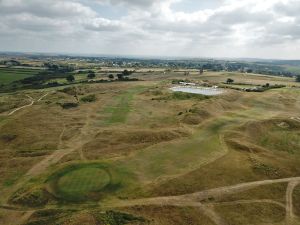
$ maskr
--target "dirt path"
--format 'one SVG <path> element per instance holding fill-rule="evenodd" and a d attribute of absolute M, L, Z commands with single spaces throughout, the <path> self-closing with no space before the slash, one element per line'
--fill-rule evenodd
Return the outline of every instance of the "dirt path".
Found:
<path fill-rule="evenodd" d="M 37 102 L 41 102 L 39 101 L 43 100 L 43 98 L 44 98 L 50 94 L 50 93 L 54 93 L 54 91 L 50 91 L 52 92 L 49 92 L 40 97 L 37 101 Z"/>
<path fill-rule="evenodd" d="M 35 211 L 36 210 L 30 210 L 32 211 L 28 211 L 23 214 L 20 218 L 16 220 L 16 225 L 21 225 L 25 223 L 32 215 Z"/>
<path fill-rule="evenodd" d="M 55 164 L 61 160 L 65 156 L 70 154 L 75 151 L 82 151 L 82 147 L 88 139 L 88 127 L 90 123 L 89 118 L 89 114 L 93 111 L 91 110 L 87 112 L 84 126 L 80 130 L 79 134 L 66 141 L 62 140 L 67 127 L 64 123 L 62 131 L 59 137 L 57 149 L 59 150 L 54 151 L 52 154 L 47 156 L 38 163 L 31 168 L 27 172 L 21 180 L 11 188 L 9 196 L 15 192 L 23 186 L 27 182 L 32 178 L 38 176 L 42 174 L 51 166 Z M 40 100 L 47 96 L 50 93 L 47 93 L 40 98 Z M 6 199 L 6 203 L 9 201 Z"/>
<path fill-rule="evenodd" d="M 281 206 L 285 207 L 289 218 L 293 217 L 292 208 L 293 210 L 292 201 L 292 194 L 294 189 L 300 182 L 300 177 L 291 177 L 293 178 L 288 178 L 271 180 L 267 180 L 251 182 L 243 183 L 235 185 L 222 187 L 194 193 L 176 196 L 157 197 L 153 198 L 140 199 L 124 201 L 117 202 L 107 208 L 114 207 L 130 207 L 140 205 L 157 205 L 161 206 L 165 205 L 172 206 L 182 206 L 186 207 L 190 206 L 198 207 L 202 208 L 203 212 L 217 225 L 226 224 L 213 210 L 208 207 L 210 204 L 205 205 L 200 202 L 211 197 L 217 197 L 230 194 L 237 193 L 260 186 L 271 184 L 284 183 L 289 183 L 289 187 L 287 189 L 287 205 L 285 206 L 279 203 L 275 202 L 275 203 Z M 245 201 L 243 203 L 265 202 L 270 203 L 274 203 L 274 201 L 270 200 L 257 200 L 253 201 Z M 244 201 L 239 201 L 241 203 Z"/>
<path fill-rule="evenodd" d="M 292 225 L 295 218 L 295 216 L 293 212 L 293 192 L 295 188 L 300 182 L 300 181 L 291 181 L 288 185 L 286 192 L 286 221 L 287 225 Z"/>
<path fill-rule="evenodd" d="M 31 96 L 27 95 L 25 95 L 29 98 L 30 102 L 29 104 L 15 109 L 7 115 L 10 116 L 14 114 L 16 112 L 22 109 L 29 107 L 33 105 L 35 101 L 34 100 Z"/>
<path fill-rule="evenodd" d="M 126 200 L 118 201 L 113 203 L 109 202 L 101 206 L 101 209 L 108 209 L 129 207 L 138 206 L 148 206 L 152 205 L 161 206 L 194 207 L 199 208 L 214 224 L 219 225 L 226 225 L 227 223 L 214 211 L 213 207 L 217 205 L 251 204 L 260 203 L 265 203 L 274 204 L 286 209 L 287 215 L 287 225 L 293 225 L 294 220 L 292 196 L 294 189 L 300 182 L 300 177 L 291 177 L 293 178 L 288 178 L 271 180 L 267 180 L 243 183 L 235 185 L 216 188 L 184 195 L 173 196 L 159 197 L 149 198 L 130 200 Z M 203 203 L 201 202 L 211 197 L 217 197 L 230 194 L 237 193 L 260 186 L 272 184 L 277 184 L 279 183 L 288 183 L 286 195 L 287 200 L 286 205 L 282 203 L 270 199 L 252 200 L 241 200 L 229 202 Z M 22 211 L 26 212 L 33 211 L 31 210 L 25 209 Z M 9 205 L 4 208 L 9 209 Z M 13 207 L 11 210 L 15 210 Z M 23 209 L 17 209 L 21 211 Z"/>
<path fill-rule="evenodd" d="M 28 97 L 29 101 L 30 99 L 30 103 L 29 104 L 15 109 L 8 114 L 8 116 L 10 116 L 14 114 L 16 112 L 22 109 L 32 106 L 35 102 L 39 102 L 44 98 L 51 93 L 54 93 L 52 92 L 54 91 L 50 92 L 47 93 L 42 96 L 36 101 L 30 96 L 26 94 L 25 96 Z"/>
<path fill-rule="evenodd" d="M 286 207 L 286 205 L 280 202 L 274 201 L 276 200 L 266 199 L 259 199 L 255 200 L 241 200 L 226 202 L 222 202 L 210 203 L 204 204 L 206 205 L 219 206 L 217 205 L 229 206 L 239 204 L 257 204 L 262 203 L 273 204 L 281 207 L 285 209 Z"/>

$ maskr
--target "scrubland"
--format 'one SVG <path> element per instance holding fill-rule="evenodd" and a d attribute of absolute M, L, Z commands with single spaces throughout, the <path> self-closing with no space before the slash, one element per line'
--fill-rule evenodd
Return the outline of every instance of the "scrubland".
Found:
<path fill-rule="evenodd" d="M 157 224 L 161 225 L 180 224 L 197 224 L 264 225 L 299 224 L 300 210 L 300 86 L 291 78 L 287 78 L 247 74 L 216 72 L 207 72 L 202 75 L 192 72 L 186 77 L 183 73 L 152 71 L 154 72 L 136 75 L 143 81 L 133 82 L 117 82 L 98 84 L 81 84 L 65 87 L 37 90 L 25 90 L 12 93 L 3 93 L 0 97 L 0 224 L 52 225 L 57 224 Z M 240 83 L 247 85 L 279 84 L 287 87 L 274 89 L 259 93 L 238 91 L 228 88 L 223 95 L 210 97 L 175 94 L 169 90 L 173 80 L 182 79 L 214 85 L 222 85 L 229 77 Z M 10 114 L 14 109 L 30 104 L 29 96 L 34 101 L 32 105 Z"/>

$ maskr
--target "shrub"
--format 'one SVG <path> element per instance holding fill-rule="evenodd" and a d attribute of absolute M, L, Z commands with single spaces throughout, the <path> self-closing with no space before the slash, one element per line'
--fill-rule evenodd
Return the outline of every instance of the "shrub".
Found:
<path fill-rule="evenodd" d="M 92 71 L 88 73 L 87 78 L 90 79 L 94 79 L 96 76 L 95 72 L 93 71 Z"/>
<path fill-rule="evenodd" d="M 96 96 L 94 95 L 87 95 L 89 96 L 85 96 L 81 98 L 81 101 L 84 102 L 95 102 L 96 100 Z"/>
<path fill-rule="evenodd" d="M 1 140 L 3 140 L 5 142 L 10 142 L 17 138 L 17 135 L 13 134 L 4 134 L 1 136 Z"/>
<path fill-rule="evenodd" d="M 62 103 L 60 104 L 63 109 L 67 109 L 74 108 L 78 107 L 80 105 L 78 103 L 68 102 L 64 103 Z"/>
<path fill-rule="evenodd" d="M 66 79 L 68 82 L 72 82 L 76 79 L 75 78 L 74 76 L 70 74 L 70 75 L 67 76 Z"/>
<path fill-rule="evenodd" d="M 195 99 L 202 100 L 207 99 L 210 97 L 208 96 L 207 96 L 199 94 L 188 93 L 180 92 L 173 92 L 172 94 L 172 98 L 175 99 L 180 100 Z"/>

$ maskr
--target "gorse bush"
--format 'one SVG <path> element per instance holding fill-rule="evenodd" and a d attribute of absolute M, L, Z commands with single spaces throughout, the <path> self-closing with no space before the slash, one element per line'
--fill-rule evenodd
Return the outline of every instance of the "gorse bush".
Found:
<path fill-rule="evenodd" d="M 80 99 L 82 102 L 95 102 L 96 100 L 96 96 L 94 95 L 87 95 L 89 96 L 85 96 Z"/>
<path fill-rule="evenodd" d="M 182 100 L 195 99 L 202 100 L 207 99 L 210 97 L 208 96 L 207 96 L 199 94 L 188 93 L 180 92 L 173 92 L 171 98 L 173 99 Z"/>

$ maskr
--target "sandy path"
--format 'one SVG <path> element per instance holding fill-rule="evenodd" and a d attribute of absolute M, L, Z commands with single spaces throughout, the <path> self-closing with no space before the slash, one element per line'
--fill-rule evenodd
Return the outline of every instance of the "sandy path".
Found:
<path fill-rule="evenodd" d="M 300 177 L 293 177 L 291 178 L 277 179 L 271 180 L 267 180 L 243 183 L 235 185 L 222 187 L 189 194 L 174 196 L 159 197 L 149 198 L 130 200 L 124 200 L 112 203 L 107 203 L 107 205 L 102 205 L 100 209 L 107 209 L 128 207 L 139 206 L 148 206 L 152 205 L 157 206 L 166 206 L 189 207 L 196 207 L 200 209 L 209 219 L 217 225 L 224 225 L 228 224 L 213 210 L 213 206 L 220 205 L 249 204 L 264 203 L 274 204 L 286 209 L 287 213 L 287 217 L 288 225 L 293 224 L 294 215 L 293 210 L 292 196 L 294 188 L 300 183 Z M 272 184 L 276 184 L 278 183 L 289 183 L 286 194 L 287 201 L 286 205 L 282 203 L 269 199 L 253 200 L 241 200 L 230 202 L 208 203 L 201 203 L 201 201 L 205 200 L 210 197 L 216 197 L 229 194 L 237 193 L 253 188 L 260 186 Z M 24 212 L 33 210 L 24 209 Z M 7 205 L 6 209 L 9 209 Z M 13 207 L 11 210 L 15 210 Z M 22 211 L 21 207 L 19 210 Z"/>
<path fill-rule="evenodd" d="M 50 93 L 54 93 L 54 91 L 50 92 L 49 92 L 40 97 L 37 101 L 37 102 L 41 102 L 39 101 L 43 100 L 43 98 L 44 98 L 50 94 Z"/>
<path fill-rule="evenodd" d="M 210 203 L 204 204 L 206 205 L 219 206 L 217 205 L 230 206 L 238 204 L 253 204 L 262 203 L 273 204 L 281 207 L 285 209 L 286 207 L 286 205 L 280 202 L 278 202 L 274 200 L 268 199 L 259 199 L 255 200 L 241 200 L 226 202 L 222 202 Z"/>
<path fill-rule="evenodd" d="M 19 189 L 27 182 L 32 178 L 38 176 L 42 174 L 51 166 L 55 164 L 60 161 L 63 157 L 75 151 L 80 151 L 82 150 L 82 146 L 85 144 L 88 139 L 88 132 L 87 134 L 89 124 L 89 120 L 87 119 L 85 121 L 85 122 L 84 126 L 80 129 L 80 134 L 77 135 L 73 137 L 69 140 L 65 141 L 63 139 L 64 134 L 67 128 L 65 124 L 64 123 L 62 131 L 59 136 L 58 145 L 58 150 L 54 151 L 52 154 L 47 156 L 38 163 L 29 169 L 22 179 L 10 190 L 10 195 L 15 192 Z M 47 94 L 43 95 L 40 99 L 42 99 L 47 96 L 48 92 Z M 90 118 L 88 116 L 91 112 L 90 110 L 87 114 L 86 118 L 88 118 Z M 6 199 L 6 202 L 8 202 L 8 199 Z M 82 141 L 85 140 L 85 142 Z"/>
<path fill-rule="evenodd" d="M 288 225 L 290 224 L 292 225 L 294 220 L 295 216 L 293 212 L 293 193 L 295 188 L 300 182 L 300 181 L 291 181 L 288 185 L 286 192 L 286 222 Z"/>
<path fill-rule="evenodd" d="M 293 217 L 292 210 L 292 194 L 294 189 L 300 181 L 300 177 L 291 177 L 293 178 L 288 178 L 271 180 L 267 180 L 251 182 L 243 183 L 235 185 L 222 187 L 194 193 L 190 194 L 175 196 L 158 197 L 152 198 L 140 199 L 124 201 L 117 202 L 109 207 L 129 207 L 141 205 L 156 205 L 161 206 L 165 205 L 172 206 L 181 206 L 187 207 L 189 206 L 200 207 L 205 214 L 217 225 L 222 225 L 226 223 L 212 210 L 208 208 L 209 204 L 204 205 L 200 202 L 211 197 L 216 197 L 230 194 L 237 193 L 260 186 L 264 185 L 282 183 L 289 183 L 289 187 L 287 189 L 287 207 L 281 204 L 276 202 L 277 204 L 286 208 L 288 213 Z M 274 203 L 274 201 L 270 200 L 257 200 L 253 201 L 240 201 L 234 203 L 250 203 L 259 202 Z M 287 217 L 290 218 L 290 216 Z"/>
<path fill-rule="evenodd" d="M 15 109 L 7 115 L 9 116 L 12 115 L 16 112 L 22 109 L 29 107 L 33 105 L 35 101 L 34 100 L 31 96 L 27 95 L 25 95 L 29 98 L 30 102 L 29 104 Z"/>
<path fill-rule="evenodd" d="M 36 210 L 30 210 L 32 211 L 28 211 L 23 214 L 17 221 L 16 219 L 16 225 L 21 225 L 25 223 L 33 214 L 35 211 Z"/>
<path fill-rule="evenodd" d="M 27 95 L 26 96 L 30 101 L 30 103 L 29 104 L 15 109 L 7 115 L 10 116 L 14 114 L 16 112 L 20 110 L 31 106 L 36 102 L 39 102 L 44 98 L 51 93 L 53 93 L 53 91 L 51 92 L 49 92 L 40 97 L 37 101 L 34 100 L 31 96 Z"/>

